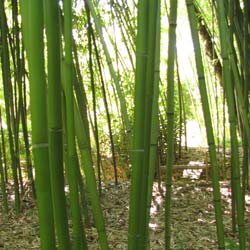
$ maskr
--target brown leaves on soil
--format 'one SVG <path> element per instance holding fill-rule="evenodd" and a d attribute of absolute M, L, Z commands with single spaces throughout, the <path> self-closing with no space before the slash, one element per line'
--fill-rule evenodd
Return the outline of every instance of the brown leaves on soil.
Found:
<path fill-rule="evenodd" d="M 217 249 L 215 216 L 212 201 L 212 191 L 211 184 L 201 180 L 182 179 L 174 182 L 172 195 L 172 249 L 180 250 Z M 106 182 L 103 186 L 103 195 L 101 199 L 104 213 L 109 244 L 111 250 L 127 249 L 128 210 L 129 198 L 129 182 L 123 182 L 116 186 L 111 182 Z M 0 250 L 20 250 L 39 249 L 39 231 L 37 213 L 34 203 L 30 198 L 26 203 L 23 213 L 18 217 L 12 212 L 7 216 L 3 215 L 2 207 L 0 211 Z M 150 245 L 152 250 L 160 250 L 164 249 L 164 199 L 158 188 L 157 183 L 155 183 L 151 210 L 150 231 Z M 223 195 L 224 220 L 227 249 L 237 249 L 237 235 L 233 234 L 231 229 L 230 208 L 230 190 L 226 181 L 220 185 Z M 93 226 L 85 229 L 90 250 L 98 250 L 98 238 L 96 230 Z M 250 206 L 247 202 L 246 221 L 249 221 L 249 214 Z"/>

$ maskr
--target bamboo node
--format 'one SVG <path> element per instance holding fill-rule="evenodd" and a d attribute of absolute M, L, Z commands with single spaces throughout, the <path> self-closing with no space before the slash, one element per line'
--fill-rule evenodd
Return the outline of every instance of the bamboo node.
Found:
<path fill-rule="evenodd" d="M 144 151 L 143 147 L 142 149 L 132 149 L 131 152 L 144 152 Z"/>
<path fill-rule="evenodd" d="M 38 144 L 33 144 L 32 147 L 34 149 L 40 148 L 44 148 L 48 147 L 48 143 L 36 143 Z"/>

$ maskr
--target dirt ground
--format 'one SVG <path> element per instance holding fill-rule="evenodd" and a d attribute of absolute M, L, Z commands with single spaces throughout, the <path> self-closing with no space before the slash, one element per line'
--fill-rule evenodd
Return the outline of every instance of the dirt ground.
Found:
<path fill-rule="evenodd" d="M 181 177 L 178 171 L 178 178 L 173 178 L 172 207 L 172 249 L 181 250 L 196 250 L 217 249 L 216 230 L 211 181 L 207 178 L 199 179 L 199 172 L 195 170 L 186 171 L 184 176 L 184 170 Z M 37 212 L 34 200 L 27 195 L 23 199 L 23 213 L 17 217 L 12 210 L 8 216 L 4 215 L 2 209 L 2 197 L 0 192 L 0 250 L 24 250 L 39 249 L 39 230 Z M 127 249 L 128 210 L 129 208 L 129 191 L 130 185 L 128 181 L 121 181 L 117 187 L 113 181 L 107 181 L 103 183 L 103 194 L 101 200 L 104 213 L 109 244 L 111 250 Z M 153 189 L 153 197 L 151 209 L 151 217 L 149 226 L 150 230 L 150 249 L 155 250 L 160 250 L 164 249 L 164 183 L 160 183 L 162 192 L 160 192 L 158 183 L 155 181 Z M 238 234 L 232 233 L 231 212 L 231 195 L 229 181 L 225 180 L 220 182 L 222 197 L 222 201 L 225 235 L 226 249 L 238 249 Z M 93 224 L 86 229 L 89 250 L 98 250 L 98 239 L 96 230 Z M 245 214 L 247 239 L 249 239 L 250 219 L 250 196 L 246 195 L 246 212 Z"/>

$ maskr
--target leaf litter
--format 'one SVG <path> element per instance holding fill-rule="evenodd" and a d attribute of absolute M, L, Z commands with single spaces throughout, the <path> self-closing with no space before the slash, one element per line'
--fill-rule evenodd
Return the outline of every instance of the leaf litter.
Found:
<path fill-rule="evenodd" d="M 211 181 L 201 180 L 193 180 L 189 178 L 179 178 L 173 181 L 172 196 L 172 209 L 171 228 L 172 232 L 171 245 L 171 249 L 182 250 L 208 250 L 217 249 L 216 230 L 216 226 L 213 202 Z M 13 207 L 8 215 L 4 215 L 2 207 L 3 203 L 2 197 L 0 192 L 0 250 L 36 250 L 40 249 L 39 231 L 37 211 L 34 200 L 30 197 L 23 198 L 23 211 L 19 216 L 15 215 Z M 109 244 L 111 250 L 123 250 L 127 249 L 127 239 L 130 183 L 127 181 L 122 181 L 117 186 L 111 181 L 106 181 L 103 185 L 103 189 L 101 198 L 101 202 L 104 214 L 108 240 Z M 150 216 L 149 230 L 150 238 L 150 249 L 155 250 L 160 250 L 164 249 L 164 236 L 165 232 L 164 227 L 164 183 L 161 181 L 160 188 L 156 181 L 153 187 L 153 195 Z M 238 234 L 232 232 L 231 213 L 231 194 L 228 180 L 220 183 L 222 195 L 222 203 L 225 235 L 226 249 L 238 249 Z M 93 223 L 85 229 L 88 243 L 89 249 L 94 250 L 98 250 L 98 235 Z M 246 195 L 246 210 L 245 215 L 246 229 L 250 228 L 250 196 Z M 249 230 L 245 233 L 249 239 Z M 249 246 L 249 241 L 246 245 Z"/>

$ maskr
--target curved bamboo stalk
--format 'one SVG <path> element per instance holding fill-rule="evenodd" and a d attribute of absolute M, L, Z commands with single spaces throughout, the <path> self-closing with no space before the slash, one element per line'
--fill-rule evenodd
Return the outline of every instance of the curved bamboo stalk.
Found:
<path fill-rule="evenodd" d="M 78 144 L 81 156 L 83 170 L 85 174 L 86 180 L 86 185 L 92 208 L 93 215 L 95 223 L 99 237 L 99 244 L 101 250 L 109 250 L 107 239 L 105 225 L 102 210 L 100 205 L 100 201 L 96 185 L 95 175 L 94 172 L 92 158 L 87 136 L 87 132 L 80 115 L 76 102 L 74 102 L 74 110 L 75 130 Z"/>
<path fill-rule="evenodd" d="M 74 63 L 74 82 L 73 80 L 74 87 L 77 103 L 79 107 L 80 114 L 86 130 L 86 134 L 88 141 L 89 147 L 90 149 L 90 138 L 89 125 L 87 117 L 88 117 L 87 112 L 88 103 L 87 101 L 86 92 L 83 83 L 83 78 L 81 74 L 79 60 L 77 50 L 77 49 L 74 39 L 73 41 L 73 45 Z"/>
<path fill-rule="evenodd" d="M 75 131 L 80 152 L 81 156 L 82 167 L 86 178 L 86 187 L 92 208 L 93 214 L 94 219 L 99 237 L 100 241 L 100 246 L 101 250 L 105 250 L 109 249 L 107 239 L 105 225 L 103 216 L 100 204 L 100 201 L 96 185 L 95 172 L 94 174 L 93 163 L 91 153 L 90 137 L 88 124 L 87 113 L 87 102 L 84 87 L 81 83 L 83 82 L 80 72 L 79 64 L 77 54 L 76 48 L 73 44 L 74 48 L 75 64 L 75 72 L 77 72 L 77 76 L 78 77 L 74 76 L 74 84 L 77 102 L 74 100 L 74 113 Z M 63 89 L 65 84 L 63 81 Z"/>
<path fill-rule="evenodd" d="M 74 119 L 75 133 L 77 140 L 77 142 L 81 156 L 82 168 L 84 172 L 86 179 L 86 187 L 92 208 L 93 215 L 95 223 L 99 237 L 99 244 L 101 250 L 109 250 L 107 239 L 105 226 L 104 219 L 100 203 L 99 195 L 97 189 L 95 175 L 94 171 L 90 145 L 89 130 L 86 126 L 88 125 L 86 116 L 84 121 L 82 115 L 79 110 L 79 108 L 75 99 L 73 104 L 74 112 Z M 66 83 L 62 77 L 62 84 L 64 91 Z M 83 99 L 84 110 L 86 110 L 86 104 Z"/>

